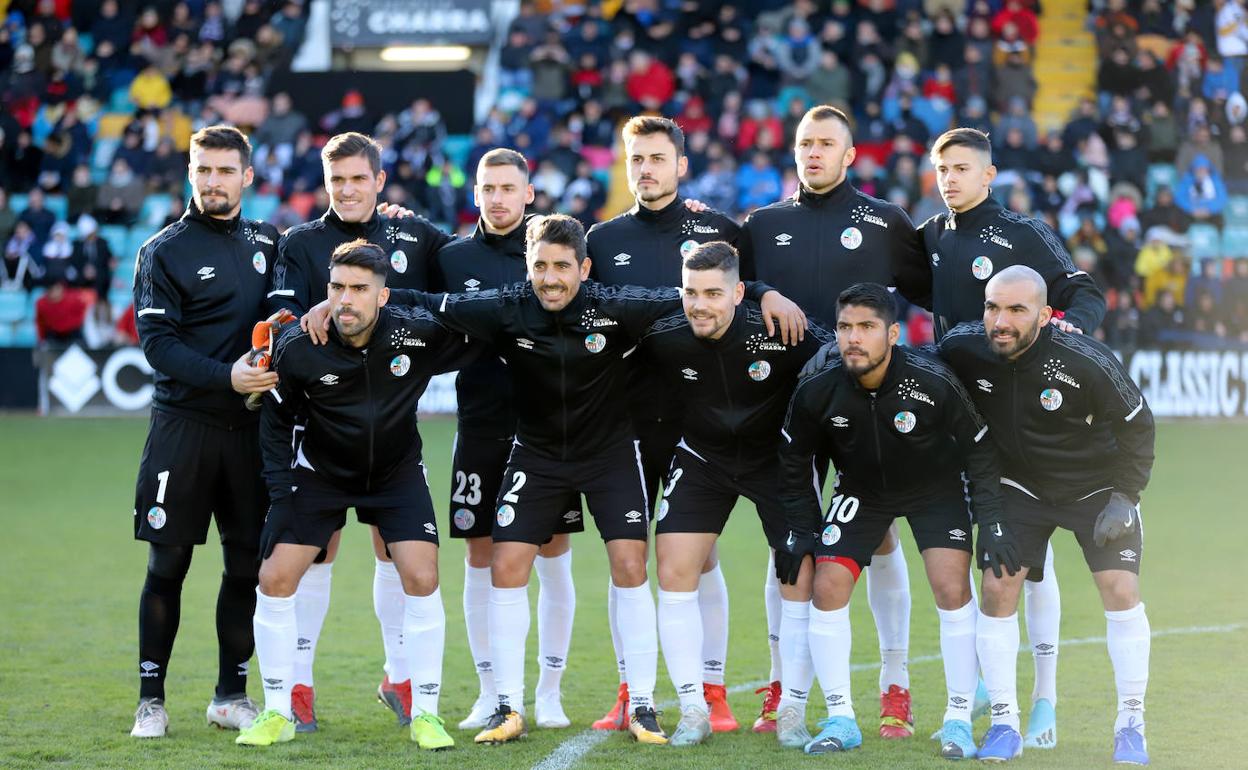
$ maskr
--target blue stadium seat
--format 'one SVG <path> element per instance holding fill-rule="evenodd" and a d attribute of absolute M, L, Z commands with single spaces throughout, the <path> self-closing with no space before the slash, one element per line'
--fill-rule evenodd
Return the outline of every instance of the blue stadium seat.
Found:
<path fill-rule="evenodd" d="M 1203 224 L 1194 224 L 1189 229 L 1187 234 L 1191 243 L 1191 256 L 1195 259 L 1218 258 L 1221 254 L 1219 229 L 1211 225 Z"/>
<path fill-rule="evenodd" d="M 112 289 L 129 292 L 133 285 L 134 275 L 136 262 L 132 255 L 122 257 L 118 260 L 118 264 L 113 274 Z"/>
<path fill-rule="evenodd" d="M 136 258 L 139 250 L 143 243 L 151 237 L 158 229 L 141 223 L 130 228 L 128 231 L 124 253 L 116 255 L 120 261 L 128 261 L 132 263 Z"/>
<path fill-rule="evenodd" d="M 9 196 L 9 202 L 11 210 L 15 213 L 19 214 L 27 208 L 28 204 L 28 194 L 17 193 Z"/>
<path fill-rule="evenodd" d="M 463 168 L 473 145 L 473 138 L 466 134 L 447 135 L 442 144 L 443 153 L 458 167 Z"/>
<path fill-rule="evenodd" d="M 0 348 L 6 348 L 15 347 L 14 340 L 13 325 L 8 323 L 0 323 Z"/>
<path fill-rule="evenodd" d="M 247 218 L 262 221 L 268 221 L 279 208 L 281 201 L 278 196 L 270 194 L 253 194 L 244 198 L 243 205 L 243 216 Z"/>
<path fill-rule="evenodd" d="M 102 225 L 99 230 L 100 235 L 108 244 L 113 253 L 120 258 L 125 252 L 127 244 L 128 231 L 126 227 L 122 225 Z"/>
<path fill-rule="evenodd" d="M 803 86 L 797 85 L 793 85 L 785 87 L 781 90 L 775 102 L 774 109 L 776 115 L 783 115 L 787 114 L 789 102 L 794 98 L 798 98 L 802 99 L 804 104 L 807 108 L 811 106 L 812 99 L 809 93 Z"/>
<path fill-rule="evenodd" d="M 1230 258 L 1248 257 L 1248 224 L 1240 224 L 1236 226 L 1231 226 L 1229 220 L 1222 234 L 1220 244 L 1220 256 Z"/>
<path fill-rule="evenodd" d="M 111 93 L 109 102 L 107 106 L 108 111 L 129 113 L 133 111 L 133 106 L 130 102 L 129 91 L 128 87 L 123 86 L 115 89 Z"/>
<path fill-rule="evenodd" d="M 129 306 L 133 299 L 132 292 L 128 289 L 122 289 L 112 288 L 108 293 L 108 301 L 113 311 L 114 317 L 118 316 L 122 310 Z"/>
<path fill-rule="evenodd" d="M 1227 227 L 1248 227 L 1248 196 L 1236 195 L 1228 198 L 1224 213 L 1224 222 Z"/>
<path fill-rule="evenodd" d="M 1147 184 L 1147 196 L 1150 202 L 1154 199 L 1156 190 L 1160 185 L 1166 185 L 1173 188 L 1178 179 L 1178 172 L 1172 164 L 1153 164 L 1148 167 Z"/>
<path fill-rule="evenodd" d="M 0 290 L 0 325 L 7 324 L 24 319 L 27 315 L 27 298 L 25 290 Z"/>
<path fill-rule="evenodd" d="M 37 335 L 35 325 L 32 319 L 18 323 L 14 330 L 12 340 L 12 347 L 18 347 L 33 348 L 37 342 Z"/>
<path fill-rule="evenodd" d="M 115 138 L 97 137 L 94 141 L 91 160 L 92 171 L 101 172 L 106 175 L 115 152 L 121 141 Z"/>
<path fill-rule="evenodd" d="M 68 221 L 68 204 L 66 196 L 62 195 L 47 195 L 45 198 L 45 207 L 55 215 L 58 221 Z"/>
<path fill-rule="evenodd" d="M 170 195 L 163 193 L 149 194 L 142 204 L 138 218 L 140 225 L 147 225 L 158 227 L 164 222 L 165 217 L 169 211 L 170 203 Z"/>

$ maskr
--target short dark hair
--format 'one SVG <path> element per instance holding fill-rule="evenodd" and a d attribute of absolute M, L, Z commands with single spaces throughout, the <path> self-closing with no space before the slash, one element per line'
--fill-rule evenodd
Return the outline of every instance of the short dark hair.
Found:
<path fill-rule="evenodd" d="M 988 134 L 975 128 L 961 127 L 948 130 L 939 136 L 935 141 L 931 149 L 930 157 L 935 158 L 951 147 L 964 146 L 987 155 L 991 161 L 992 147 Z"/>
<path fill-rule="evenodd" d="M 677 159 L 685 155 L 685 138 L 683 130 L 672 120 L 664 117 L 639 115 L 628 120 L 622 130 L 622 136 L 625 141 L 638 136 L 647 136 L 661 133 L 666 135 L 675 147 Z"/>
<path fill-rule="evenodd" d="M 562 214 L 552 214 L 535 218 L 528 224 L 526 231 L 526 249 L 532 249 L 539 243 L 545 243 L 564 246 L 573 249 L 578 263 L 583 262 L 587 255 L 586 239 L 583 225 L 575 218 Z"/>
<path fill-rule="evenodd" d="M 352 157 L 361 156 L 366 158 L 375 177 L 381 170 L 381 146 L 369 136 L 356 132 L 346 132 L 331 137 L 324 147 L 321 154 L 323 161 L 330 162 Z"/>
<path fill-rule="evenodd" d="M 825 104 L 814 106 L 807 110 L 802 119 L 813 121 L 835 120 L 843 124 L 850 137 L 850 142 L 852 145 L 853 133 L 853 127 L 850 119 L 843 110 L 834 106 Z"/>
<path fill-rule="evenodd" d="M 191 136 L 190 143 L 193 148 L 216 150 L 234 150 L 238 151 L 244 169 L 250 166 L 252 148 L 246 135 L 236 127 L 224 125 L 213 125 L 198 130 Z"/>
<path fill-rule="evenodd" d="M 721 270 L 727 273 L 739 275 L 739 256 L 737 250 L 726 241 L 712 241 L 696 246 L 684 261 L 683 265 L 687 270 L 700 271 L 715 269 Z"/>
<path fill-rule="evenodd" d="M 499 166 L 514 166 L 522 173 L 525 179 L 529 179 L 530 169 L 527 160 L 524 155 L 515 150 L 507 148 L 496 148 L 489 151 L 482 156 L 478 165 L 478 174 L 484 167 Z"/>
<path fill-rule="evenodd" d="M 389 261 L 385 252 L 382 248 L 362 238 L 341 244 L 334 249 L 331 255 L 330 262 L 331 271 L 334 266 L 344 266 L 361 267 L 383 277 L 383 284 L 389 270 Z"/>
<path fill-rule="evenodd" d="M 891 292 L 883 285 L 876 283 L 865 282 L 854 284 L 842 291 L 837 300 L 837 316 L 845 308 L 850 306 L 871 308 L 884 322 L 886 327 L 898 321 L 898 313 L 896 300 Z"/>

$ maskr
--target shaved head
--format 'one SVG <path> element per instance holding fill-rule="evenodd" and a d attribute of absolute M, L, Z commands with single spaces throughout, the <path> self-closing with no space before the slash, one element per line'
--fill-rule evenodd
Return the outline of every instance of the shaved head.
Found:
<path fill-rule="evenodd" d="M 985 287 L 984 320 L 985 330 L 991 349 L 1004 359 L 1015 360 L 1034 344 L 1042 328 L 1052 319 L 1052 308 L 1047 305 L 1047 286 L 1040 274 L 1030 267 L 1016 265 L 1003 270 L 992 278 Z"/>

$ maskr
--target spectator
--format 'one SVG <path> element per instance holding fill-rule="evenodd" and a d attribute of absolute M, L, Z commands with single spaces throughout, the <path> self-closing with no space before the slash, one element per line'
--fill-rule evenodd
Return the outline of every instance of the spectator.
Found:
<path fill-rule="evenodd" d="M 45 207 L 45 197 L 42 189 L 36 188 L 29 192 L 26 209 L 21 212 L 18 218 L 29 225 L 35 238 L 35 249 L 32 254 L 41 253 L 43 244 L 49 239 L 53 226 L 56 222 L 56 216 Z"/>
<path fill-rule="evenodd" d="M 45 295 L 39 298 L 35 304 L 35 318 L 37 337 L 40 343 L 67 344 L 82 340 L 82 330 L 90 304 L 80 292 L 67 290 L 66 282 L 62 280 L 54 283 Z"/>
<path fill-rule="evenodd" d="M 806 21 L 795 16 L 788 23 L 786 36 L 778 41 L 775 47 L 775 56 L 778 67 L 786 83 L 804 83 L 821 65 L 821 51 L 818 41 L 811 33 L 810 28 Z"/>
<path fill-rule="evenodd" d="M 764 205 L 774 202 L 780 198 L 782 189 L 780 173 L 765 152 L 755 152 L 749 164 L 743 166 L 737 171 L 736 184 L 738 192 L 737 207 L 739 211 L 747 212 Z"/>
<path fill-rule="evenodd" d="M 5 269 L 1 288 L 9 289 L 22 288 L 29 289 L 42 274 L 40 267 L 34 259 L 36 241 L 33 231 L 28 223 L 19 219 L 16 224 L 12 235 L 6 243 L 4 258 Z"/>
<path fill-rule="evenodd" d="M 1141 226 L 1146 231 L 1157 225 L 1163 226 L 1176 233 L 1186 233 L 1193 219 L 1186 212 L 1175 204 L 1173 190 L 1167 185 L 1162 185 L 1157 188 L 1153 206 L 1142 213 L 1140 217 Z"/>
<path fill-rule="evenodd" d="M 131 83 L 129 90 L 129 96 L 134 105 L 140 109 L 164 109 L 170 105 L 172 98 L 172 89 L 164 74 L 154 65 L 149 65 L 142 70 Z"/>
<path fill-rule="evenodd" d="M 1199 274 L 1189 278 L 1186 284 L 1184 305 L 1189 308 L 1195 306 L 1197 296 L 1202 293 L 1208 293 L 1214 301 L 1220 303 L 1224 297 L 1224 285 L 1222 277 L 1222 260 L 1209 258 L 1200 261 L 1198 268 Z"/>
<path fill-rule="evenodd" d="M 357 90 L 348 90 L 341 99 L 341 109 L 328 113 L 321 121 L 322 129 L 330 133 L 338 133 L 355 132 L 370 134 L 377 122 L 369 115 L 363 94 Z"/>
<path fill-rule="evenodd" d="M 1224 104 L 1228 98 L 1239 91 L 1239 73 L 1233 68 L 1225 67 L 1221 59 L 1212 56 L 1207 64 L 1202 82 L 1201 93 L 1204 98 L 1215 104 L 1219 103 Z"/>
<path fill-rule="evenodd" d="M 164 192 L 175 193 L 180 192 L 186 174 L 187 156 L 177 151 L 172 138 L 167 137 L 160 140 L 148 166 L 146 177 L 149 189 L 155 192 Z"/>
<path fill-rule="evenodd" d="M 1140 312 L 1135 306 L 1133 294 L 1128 291 L 1119 291 L 1114 295 L 1102 327 L 1105 343 L 1115 350 L 1121 351 L 1134 349 L 1137 343 L 1140 324 Z"/>
<path fill-rule="evenodd" d="M 281 9 L 270 18 L 269 25 L 280 35 L 282 48 L 289 54 L 293 55 L 303 40 L 307 22 L 302 4 L 294 0 L 286 0 L 281 4 Z"/>
<path fill-rule="evenodd" d="M 94 290 L 101 302 L 106 300 L 117 262 L 107 241 L 100 237 L 97 223 L 90 215 L 84 214 L 77 219 L 77 228 L 79 240 L 74 244 L 72 258 L 78 277 L 75 286 Z"/>
<path fill-rule="evenodd" d="M 553 108 L 565 99 L 568 93 L 569 77 L 572 70 L 572 60 L 564 46 L 557 31 L 552 30 L 547 32 L 545 41 L 531 51 L 529 67 L 532 77 L 531 95 L 549 108 Z"/>
<path fill-rule="evenodd" d="M 64 222 L 57 222 L 53 227 L 49 241 L 42 247 L 42 272 L 41 281 L 46 285 L 51 285 L 59 282 L 74 283 L 79 279 L 78 271 L 72 260 L 73 252 L 73 244 L 70 238 L 70 226 Z"/>
<path fill-rule="evenodd" d="M 1154 347 L 1165 341 L 1167 337 L 1173 338 L 1173 331 L 1180 329 L 1184 326 L 1184 310 L 1176 303 L 1174 294 L 1169 289 L 1164 289 L 1159 292 L 1155 305 L 1146 309 L 1140 316 L 1137 340 L 1140 347 Z"/>
<path fill-rule="evenodd" d="M 1248 17 L 1240 0 L 1213 0 L 1216 11 L 1215 27 L 1217 36 L 1216 47 L 1218 54 L 1226 60 L 1230 68 L 1238 75 L 1242 73 L 1244 57 L 1248 55 Z"/>
<path fill-rule="evenodd" d="M 1003 65 L 994 72 L 993 99 L 999 110 L 1005 110 L 1014 98 L 1021 99 L 1029 108 L 1033 100 L 1037 85 L 1031 70 L 1022 53 L 1016 51 L 1008 54 Z"/>
<path fill-rule="evenodd" d="M 293 107 L 293 102 L 289 94 L 283 91 L 275 94 L 272 100 L 272 108 L 268 115 L 252 137 L 253 142 L 259 147 L 264 147 L 284 159 L 284 164 L 288 164 L 298 135 L 308 127 L 307 118 Z"/>
<path fill-rule="evenodd" d="M 1039 24 L 1035 12 L 1020 0 L 1006 0 L 1002 9 L 993 16 L 991 24 L 993 33 L 1001 37 L 1008 25 L 1012 25 L 1016 28 L 1019 38 L 1029 47 L 1034 46 L 1039 34 Z"/>
<path fill-rule="evenodd" d="M 1151 307 L 1156 301 L 1161 292 L 1165 291 L 1172 294 L 1176 303 L 1182 306 L 1186 293 L 1186 288 L 1190 267 L 1181 250 L 1175 250 L 1169 263 L 1145 276 L 1141 303 L 1143 307 Z"/>
<path fill-rule="evenodd" d="M 1135 273 L 1135 266 L 1140 247 L 1139 241 L 1141 229 L 1141 221 L 1135 217 L 1127 217 L 1122 220 L 1117 228 L 1109 228 L 1104 232 L 1105 252 L 1102 264 L 1107 283 L 1105 288 L 1125 290 L 1131 287 Z"/>
<path fill-rule="evenodd" d="M 1206 335 L 1220 339 L 1227 337 L 1228 329 L 1225 315 L 1215 302 L 1213 295 L 1207 290 L 1202 290 L 1196 293 L 1194 303 L 1189 302 L 1186 310 L 1187 330 L 1196 335 Z M 1195 339 L 1198 343 L 1203 340 Z"/>
<path fill-rule="evenodd" d="M 99 221 L 106 224 L 120 224 L 129 225 L 135 222 L 145 196 L 144 186 L 123 158 L 118 158 L 113 162 L 108 178 L 98 191 L 94 216 Z"/>
<path fill-rule="evenodd" d="M 1203 155 L 1197 155 L 1193 161 L 1189 171 L 1179 180 L 1175 196 L 1176 204 L 1193 218 L 1197 222 L 1213 224 L 1220 228 L 1222 224 L 1221 212 L 1225 206 L 1227 198 L 1227 191 L 1221 175 L 1215 172 L 1208 158 Z"/>
<path fill-rule="evenodd" d="M 0 187 L 0 243 L 7 243 L 9 239 L 12 235 L 18 220 L 18 214 L 12 210 L 9 204 L 9 196 L 7 191 Z"/>
<path fill-rule="evenodd" d="M 116 50 L 123 50 L 129 47 L 131 29 L 133 29 L 133 20 L 122 14 L 117 0 L 102 0 L 97 14 L 90 29 L 91 35 L 97 47 L 107 42 Z"/>
<path fill-rule="evenodd" d="M 626 88 L 628 96 L 646 110 L 662 111 L 663 106 L 670 100 L 675 91 L 675 82 L 672 72 L 664 63 L 653 57 L 647 51 L 635 50 L 629 55 Z"/>
<path fill-rule="evenodd" d="M 1151 163 L 1169 163 L 1174 157 L 1179 144 L 1179 125 L 1167 102 L 1159 101 L 1153 103 L 1152 108 L 1145 116 L 1148 133 L 1148 158 Z"/>
<path fill-rule="evenodd" d="M 1186 243 L 1185 239 L 1162 226 L 1153 226 L 1146 231 L 1144 244 L 1139 251 L 1135 259 L 1134 268 L 1136 274 L 1145 279 L 1153 273 L 1162 269 L 1174 259 L 1174 252 L 1172 246 L 1180 246 Z"/>
<path fill-rule="evenodd" d="M 67 213 L 69 219 L 75 220 L 81 215 L 88 212 L 94 207 L 97 193 L 97 187 L 93 181 L 90 167 L 83 162 L 75 167 L 72 174 L 72 182 L 66 191 Z M 183 176 L 185 173 L 185 166 L 183 166 Z"/>
<path fill-rule="evenodd" d="M 1139 84 L 1138 71 L 1132 62 L 1130 53 L 1126 47 L 1117 47 L 1111 53 L 1109 59 L 1101 62 L 1097 79 L 1097 90 L 1104 96 L 1126 96 L 1135 91 Z"/>
<path fill-rule="evenodd" d="M 757 144 L 761 133 L 768 130 L 773 137 L 782 137 L 784 133 L 783 123 L 772 112 L 770 106 L 766 101 L 757 100 L 750 103 L 748 107 L 748 116 L 741 121 L 736 139 L 736 146 L 738 154 L 743 154 Z"/>
<path fill-rule="evenodd" d="M 820 66 L 806 80 L 805 87 L 813 102 L 817 104 L 848 105 L 850 92 L 850 71 L 841 62 L 836 53 L 830 50 L 824 50 L 820 56 Z"/>
<path fill-rule="evenodd" d="M 1224 146 L 1224 161 L 1226 174 L 1225 181 L 1229 195 L 1241 195 L 1248 194 L 1248 132 L 1243 125 L 1233 125 L 1229 130 L 1227 140 Z"/>
<path fill-rule="evenodd" d="M 1173 104 L 1175 93 L 1174 84 L 1169 74 L 1154 55 L 1149 50 L 1141 49 L 1136 53 L 1136 86 L 1133 93 L 1138 105 L 1157 103 Z"/>

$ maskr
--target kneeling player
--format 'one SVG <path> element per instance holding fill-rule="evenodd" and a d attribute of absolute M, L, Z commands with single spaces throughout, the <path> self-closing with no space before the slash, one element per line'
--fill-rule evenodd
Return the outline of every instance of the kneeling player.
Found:
<path fill-rule="evenodd" d="M 970 717 L 977 682 L 975 643 L 976 613 L 967 576 L 971 557 L 971 517 L 965 497 L 964 477 L 970 482 L 970 498 L 981 523 L 996 523 L 1001 517 L 999 470 L 991 443 L 984 440 L 987 429 L 962 385 L 942 362 L 896 344 L 899 334 L 894 297 L 879 284 L 856 284 L 838 296 L 837 343 L 839 354 L 802 378 L 795 391 L 784 428 L 787 444 L 781 449 L 781 492 L 791 529 L 785 548 L 776 550 L 777 575 L 783 583 L 794 584 L 807 554 L 815 555 L 814 597 L 809 624 L 809 645 L 828 711 L 820 733 L 804 747 L 809 754 L 843 751 L 862 745 L 851 702 L 849 601 L 857 579 L 896 516 L 907 518 L 923 558 L 937 606 L 948 699 L 944 718 L 942 756 L 958 759 L 975 756 Z M 830 455 L 838 472 L 835 493 L 822 523 L 811 464 L 820 451 Z"/>
<path fill-rule="evenodd" d="M 284 330 L 275 345 L 274 364 L 280 383 L 262 413 L 261 444 L 272 502 L 262 538 L 260 578 L 254 624 L 260 668 L 265 685 L 266 709 L 237 739 L 238 744 L 262 746 L 292 740 L 291 688 L 297 640 L 294 593 L 302 575 L 345 521 L 347 507 L 355 507 L 360 521 L 377 527 L 402 579 L 404 591 L 403 639 L 413 683 L 410 736 L 421 748 L 442 749 L 455 745 L 437 714 L 446 621 L 438 588 L 438 538 L 433 506 L 425 479 L 415 408 L 431 376 L 473 356 L 462 336 L 450 332 L 426 310 L 386 307 L 388 256 L 378 247 L 359 239 L 336 248 L 332 256 L 328 292 L 333 322 L 327 346 L 314 346 L 297 326 Z M 291 436 L 297 416 L 307 423 L 300 446 L 295 452 Z"/>
<path fill-rule="evenodd" d="M 682 266 L 683 309 L 654 323 L 641 344 L 686 406 L 682 419 L 683 436 L 678 443 L 658 509 L 656 547 L 660 585 L 658 613 L 659 634 L 668 668 L 680 699 L 681 720 L 670 740 L 673 746 L 698 744 L 710 735 L 712 724 L 704 686 L 703 625 L 699 604 L 699 587 L 703 566 L 740 495 L 756 504 L 769 545 L 782 546 L 786 533 L 783 512 L 775 495 L 779 430 L 799 370 L 830 334 L 812 326 L 803 341 L 791 347 L 767 338 L 762 311 L 755 302 L 743 301 L 745 288 L 740 280 L 737 251 L 721 240 L 696 247 Z M 809 654 L 803 650 L 794 660 L 784 662 L 787 689 L 805 694 L 810 688 Z M 808 601 L 797 596 L 797 587 L 784 586 L 787 616 L 790 603 L 804 611 Z"/>
<path fill-rule="evenodd" d="M 1102 598 L 1107 624 L 1107 643 L 1117 686 L 1118 710 L 1114 728 L 1114 761 L 1133 764 L 1148 764 L 1143 715 L 1150 649 L 1150 627 L 1138 592 L 1143 530 L 1137 505 L 1153 466 L 1154 424 L 1149 406 L 1111 350 L 1096 340 L 1051 326 L 1046 282 L 1034 269 L 1018 264 L 1000 272 L 986 284 L 983 323 L 957 325 L 940 343 L 941 352 L 964 382 L 978 384 L 970 392 L 998 438 L 1002 467 L 1006 530 L 979 530 L 981 550 L 994 539 L 1017 537 L 1022 570 L 1008 577 L 985 572 L 977 642 L 980 663 L 992 703 L 992 724 L 979 751 L 980 758 L 1002 761 L 1021 755 L 1023 746 L 1016 689 L 1016 670 L 1019 641 L 1017 607 L 1022 582 L 1044 568 L 1047 542 L 1058 527 L 1074 532 Z"/>

